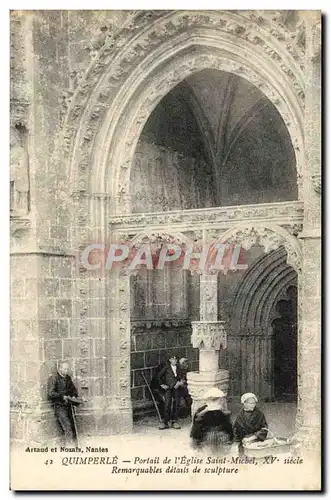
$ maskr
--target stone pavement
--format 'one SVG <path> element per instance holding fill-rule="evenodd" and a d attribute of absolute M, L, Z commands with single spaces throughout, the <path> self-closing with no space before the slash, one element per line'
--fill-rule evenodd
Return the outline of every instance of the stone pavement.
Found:
<path fill-rule="evenodd" d="M 158 428 L 159 423 L 157 417 L 147 417 L 138 421 L 134 425 L 133 433 L 108 436 L 88 437 L 82 437 L 79 442 L 83 446 L 93 441 L 94 446 L 108 445 L 117 447 L 132 445 L 132 449 L 147 452 L 146 446 L 151 451 L 170 449 L 168 450 L 180 449 L 181 453 L 186 452 L 191 452 L 189 433 L 191 424 L 191 418 L 180 419 L 181 430 L 171 429 L 160 431 Z M 290 437 L 294 432 L 296 405 L 291 403 L 261 403 L 259 406 L 265 413 L 269 428 L 274 434 L 280 437 Z M 232 411 L 233 419 L 240 408 L 240 405 L 230 405 L 229 406 Z"/>

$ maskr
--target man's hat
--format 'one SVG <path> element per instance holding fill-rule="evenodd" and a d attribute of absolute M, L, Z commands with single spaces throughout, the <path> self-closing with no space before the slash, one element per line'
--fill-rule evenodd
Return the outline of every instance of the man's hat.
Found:
<path fill-rule="evenodd" d="M 188 361 L 187 358 L 181 358 L 179 361 L 180 365 L 181 364 L 185 362 Z"/>

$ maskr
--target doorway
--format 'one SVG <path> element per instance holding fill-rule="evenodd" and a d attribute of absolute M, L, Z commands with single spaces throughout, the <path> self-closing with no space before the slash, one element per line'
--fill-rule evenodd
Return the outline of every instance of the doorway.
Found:
<path fill-rule="evenodd" d="M 276 308 L 279 317 L 272 322 L 273 332 L 274 372 L 274 397 L 276 401 L 295 402 L 297 397 L 297 287 L 291 286 L 287 291 L 287 300 L 282 299 L 278 301 Z"/>

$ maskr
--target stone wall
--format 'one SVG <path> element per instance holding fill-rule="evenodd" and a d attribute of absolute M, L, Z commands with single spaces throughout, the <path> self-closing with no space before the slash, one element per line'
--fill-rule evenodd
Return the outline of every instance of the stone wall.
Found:
<path fill-rule="evenodd" d="M 105 302 L 104 283 L 90 276 L 85 279 L 79 273 L 74 254 L 85 240 L 76 237 L 77 227 L 86 226 L 86 219 L 82 219 L 82 207 L 77 205 L 70 190 L 70 172 L 59 156 L 59 145 L 67 103 L 80 75 L 85 72 L 94 55 L 94 41 L 104 28 L 114 33 L 130 15 L 128 11 L 120 13 L 103 11 L 88 12 L 80 11 L 50 11 L 31 12 L 11 11 L 11 221 L 12 225 L 11 240 L 11 355 L 13 360 L 11 378 L 12 435 L 14 439 L 38 440 L 55 435 L 53 413 L 46 400 L 47 380 L 56 369 L 56 361 L 64 357 L 70 362 L 72 375 L 79 390 L 88 401 L 84 408 L 86 427 L 95 431 L 98 419 L 90 418 L 91 411 L 104 403 L 105 383 L 105 340 L 104 336 L 105 308 L 100 308 L 101 301 Z M 19 210 L 17 191 L 27 193 L 27 203 L 24 211 Z M 37 421 L 41 422 L 45 432 L 41 432 Z M 92 236 L 86 233 L 87 240 Z"/>
<path fill-rule="evenodd" d="M 136 276 L 131 276 L 131 320 L 136 320 L 147 319 L 145 320 L 164 319 L 170 320 L 175 319 L 189 319 L 193 320 L 199 317 L 199 300 L 198 277 L 191 274 L 190 272 L 182 270 L 178 264 L 169 262 L 165 265 L 164 270 L 147 270 L 144 268 L 140 269 Z"/>
<path fill-rule="evenodd" d="M 73 348 L 75 340 L 72 336 L 71 322 L 73 313 L 72 308 L 72 259 L 38 254 L 23 255 L 18 253 L 12 256 L 11 264 L 11 406 L 13 414 L 12 427 L 12 438 L 19 441 L 24 438 L 35 439 L 39 420 L 49 438 L 55 435 L 56 431 L 51 413 L 51 409 L 47 401 L 47 384 L 49 376 L 56 371 L 58 360 L 67 358 L 74 370 L 74 359 L 76 354 Z M 14 424 L 20 419 L 24 422 L 24 426 Z"/>
<path fill-rule="evenodd" d="M 156 212 L 180 209 L 205 208 L 215 205 L 215 196 L 212 176 L 209 172 L 210 168 L 201 152 L 192 157 L 171 148 L 150 143 L 143 137 L 137 146 L 131 178 L 133 188 L 132 197 L 132 212 Z"/>

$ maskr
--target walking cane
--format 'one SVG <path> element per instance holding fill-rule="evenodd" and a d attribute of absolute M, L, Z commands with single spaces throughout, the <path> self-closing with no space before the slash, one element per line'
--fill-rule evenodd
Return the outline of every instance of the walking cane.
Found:
<path fill-rule="evenodd" d="M 76 438 L 76 446 L 79 447 L 78 434 L 76 420 L 76 415 L 74 405 L 73 405 L 70 403 L 72 419 Z"/>
<path fill-rule="evenodd" d="M 155 399 L 152 391 L 142 371 L 141 374 L 141 375 L 149 391 L 156 410 L 157 412 L 160 423 L 163 423 L 163 420 L 160 413 L 157 403 Z"/>

